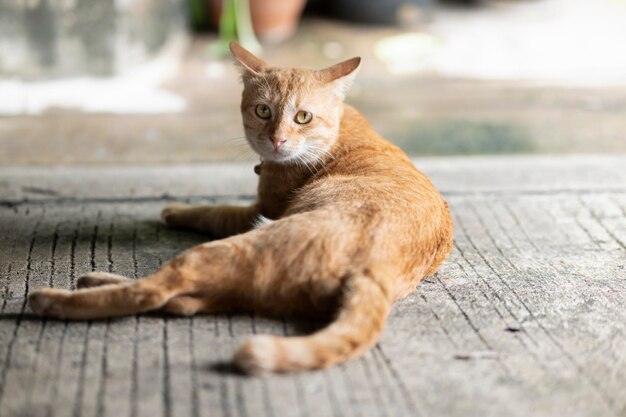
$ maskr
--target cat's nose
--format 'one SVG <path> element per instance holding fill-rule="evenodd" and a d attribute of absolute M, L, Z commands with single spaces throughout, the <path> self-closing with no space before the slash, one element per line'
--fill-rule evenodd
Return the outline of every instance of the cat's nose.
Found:
<path fill-rule="evenodd" d="M 272 135 L 271 134 L 270 139 L 272 142 L 275 150 L 277 150 L 288 140 L 281 138 L 283 137 L 278 137 L 274 135 Z"/>

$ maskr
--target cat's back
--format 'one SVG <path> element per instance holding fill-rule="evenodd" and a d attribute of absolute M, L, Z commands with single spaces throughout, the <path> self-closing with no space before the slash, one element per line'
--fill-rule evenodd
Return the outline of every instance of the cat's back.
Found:
<path fill-rule="evenodd" d="M 405 153 L 400 148 L 386 140 L 374 130 L 364 116 L 353 107 L 346 105 L 340 127 L 339 138 L 333 150 L 334 159 L 326 165 L 326 179 L 322 178 L 320 182 L 327 180 L 343 182 L 347 182 L 347 187 L 343 186 L 341 191 L 346 192 L 350 187 L 362 192 L 361 197 L 367 200 L 375 200 L 381 203 L 388 201 L 403 201 L 412 202 L 416 199 L 426 202 L 431 199 L 433 203 L 440 203 L 441 197 L 427 176 L 417 169 Z"/>
<path fill-rule="evenodd" d="M 288 214 L 324 208 L 334 211 L 343 210 L 359 213 L 367 212 L 370 217 L 379 216 L 384 218 L 383 223 L 401 223 L 404 228 L 414 221 L 418 225 L 425 216 L 441 219 L 441 223 L 449 223 L 449 214 L 447 205 L 428 177 L 418 170 L 403 151 L 380 136 L 357 110 L 346 105 L 340 128 L 339 138 L 332 151 L 333 157 L 314 179 L 296 192 L 289 205 Z"/>
<path fill-rule="evenodd" d="M 336 174 L 351 175 L 357 175 L 363 179 L 374 177 L 384 177 L 379 179 L 417 181 L 425 177 L 421 172 L 417 170 L 404 151 L 384 138 L 373 129 L 365 117 L 353 107 L 346 105 L 340 127 L 339 137 L 333 154 L 337 156 L 332 168 Z"/>

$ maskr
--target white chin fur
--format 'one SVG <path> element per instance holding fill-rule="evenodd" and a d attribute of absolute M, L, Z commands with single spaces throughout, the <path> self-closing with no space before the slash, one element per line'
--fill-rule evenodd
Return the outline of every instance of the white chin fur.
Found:
<path fill-rule="evenodd" d="M 264 152 L 259 154 L 265 159 L 273 162 L 282 163 L 288 163 L 297 159 L 301 152 L 297 150 L 293 151 L 285 152 L 278 154 L 271 152 Z"/>
<path fill-rule="evenodd" d="M 301 147 L 294 149 L 287 149 L 283 150 L 278 154 L 274 153 L 273 149 L 264 147 L 266 146 L 257 142 L 249 141 L 251 147 L 259 156 L 265 160 L 280 163 L 288 163 L 296 160 L 298 156 L 302 154 L 303 150 Z"/>

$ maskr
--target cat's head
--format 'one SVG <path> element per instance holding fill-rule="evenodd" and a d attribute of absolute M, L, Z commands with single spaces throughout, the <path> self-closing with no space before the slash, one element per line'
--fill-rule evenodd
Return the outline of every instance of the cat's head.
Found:
<path fill-rule="evenodd" d="M 272 67 L 233 41 L 229 47 L 242 69 L 243 89 L 241 108 L 246 137 L 252 149 L 264 159 L 284 163 L 309 163 L 324 159 L 337 139 L 345 94 L 355 76 L 361 58 L 353 58 L 322 70 Z"/>

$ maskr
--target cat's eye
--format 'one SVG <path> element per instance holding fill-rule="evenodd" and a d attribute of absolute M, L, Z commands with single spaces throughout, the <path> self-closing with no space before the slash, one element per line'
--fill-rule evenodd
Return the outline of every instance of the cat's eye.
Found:
<path fill-rule="evenodd" d="M 296 123 L 301 124 L 305 124 L 309 123 L 312 119 L 312 115 L 310 112 L 304 111 L 300 111 L 296 114 L 295 119 Z"/>
<path fill-rule="evenodd" d="M 269 119 L 271 116 L 271 112 L 268 106 L 264 104 L 258 104 L 255 109 L 256 114 L 259 118 L 264 119 Z"/>

